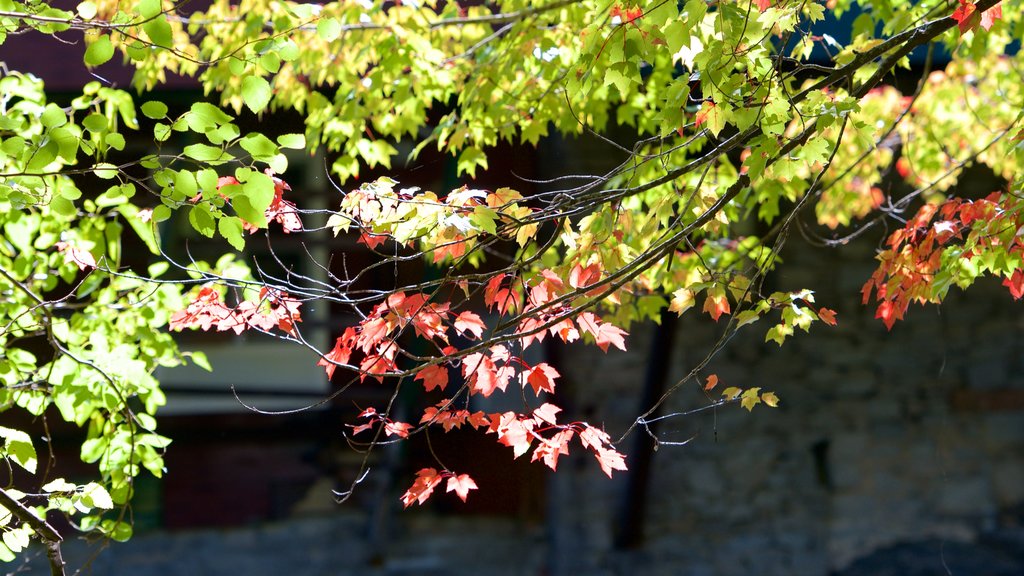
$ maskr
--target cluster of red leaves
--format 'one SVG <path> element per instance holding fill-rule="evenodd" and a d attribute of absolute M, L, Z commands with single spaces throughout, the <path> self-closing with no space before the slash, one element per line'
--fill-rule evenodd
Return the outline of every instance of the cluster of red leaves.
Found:
<path fill-rule="evenodd" d="M 301 321 L 300 308 L 301 302 L 285 293 L 266 287 L 262 288 L 257 301 L 244 301 L 234 307 L 227 306 L 221 299 L 220 293 L 212 287 L 204 286 L 196 294 L 186 309 L 173 314 L 169 322 L 170 329 L 177 331 L 187 328 L 222 331 L 233 330 L 237 335 L 250 328 L 266 331 L 277 329 L 288 334 L 293 334 L 296 323 Z"/>
<path fill-rule="evenodd" d="M 408 438 L 410 429 L 413 429 L 413 425 L 403 422 L 394 421 L 381 414 L 375 408 L 371 407 L 362 411 L 358 417 L 369 419 L 366 423 L 358 425 L 348 425 L 353 429 L 351 434 L 355 435 L 367 430 L 372 429 L 377 423 L 381 423 L 386 436 L 396 436 L 400 438 Z"/>
<path fill-rule="evenodd" d="M 881 319 L 890 330 L 897 320 L 902 320 L 911 302 L 925 303 L 936 300 L 932 290 L 933 279 L 940 268 L 943 249 L 954 239 L 963 240 L 964 233 L 976 223 L 991 221 L 999 211 L 1000 194 L 996 193 L 984 199 L 973 201 L 953 199 L 940 205 L 926 204 L 900 229 L 892 233 L 887 241 L 888 248 L 878 255 L 881 264 L 862 288 L 863 303 L 868 304 L 874 290 L 878 304 L 875 317 Z M 1016 297 L 1020 297 L 1024 290 L 1015 288 L 1011 278 L 1004 282 Z M 989 238 L 985 242 L 998 242 L 998 238 Z M 1021 251 L 1024 247 L 1019 244 L 1012 249 Z M 1019 270 L 1013 277 L 1019 277 Z"/>
<path fill-rule="evenodd" d="M 632 22 L 642 17 L 644 13 L 643 9 L 639 6 L 631 8 L 616 4 L 611 8 L 610 15 L 613 19 L 617 17 L 620 24 L 624 24 Z"/>
<path fill-rule="evenodd" d="M 447 477 L 446 492 L 455 492 L 464 503 L 467 499 L 469 490 L 479 489 L 474 480 L 467 474 L 458 474 L 445 470 L 440 472 L 433 468 L 425 468 L 417 472 L 417 477 L 413 484 L 403 495 L 401 499 L 406 508 L 415 503 L 423 504 L 430 497 L 434 490 Z"/>
<path fill-rule="evenodd" d="M 983 29 L 989 31 L 996 21 L 1002 18 L 1002 9 L 1001 5 L 997 5 L 980 14 L 977 10 L 975 3 L 967 0 L 959 0 L 959 7 L 953 12 L 952 17 L 957 23 L 961 34 L 965 33 L 976 28 L 980 24 Z"/>
<path fill-rule="evenodd" d="M 536 442 L 530 461 L 541 461 L 551 469 L 557 470 L 558 457 L 569 454 L 569 446 L 572 439 L 578 437 L 582 446 L 592 452 L 604 472 L 610 477 L 614 470 L 626 470 L 624 456 L 615 450 L 607 433 L 584 422 L 558 424 L 556 418 L 561 409 L 551 403 L 546 403 L 537 408 L 528 416 L 510 412 L 485 414 L 481 412 L 471 414 L 466 410 L 451 410 L 444 407 L 450 404 L 446 401 L 425 410 L 421 423 L 442 425 L 447 432 L 467 422 L 475 428 L 486 428 L 487 432 L 497 434 L 499 443 L 512 448 L 516 458 L 526 454 Z M 464 502 L 469 490 L 476 489 L 476 485 L 468 475 L 459 475 L 446 471 L 440 473 L 434 468 L 426 468 L 419 471 L 413 485 L 400 497 L 406 508 L 413 503 L 423 504 L 444 478 L 448 478 L 447 492 L 455 491 Z"/>

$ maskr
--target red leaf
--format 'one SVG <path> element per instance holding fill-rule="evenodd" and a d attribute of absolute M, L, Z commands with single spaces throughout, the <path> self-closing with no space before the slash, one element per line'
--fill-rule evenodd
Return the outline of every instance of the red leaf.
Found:
<path fill-rule="evenodd" d="M 584 332 L 589 333 L 594 336 L 596 344 L 604 351 L 607 352 L 608 346 L 613 345 L 625 352 L 626 348 L 624 338 L 628 333 L 613 325 L 605 323 L 592 313 L 584 312 L 579 315 L 577 322 L 580 327 Z"/>
<path fill-rule="evenodd" d="M 471 334 L 477 339 L 482 338 L 483 332 L 486 327 L 479 315 L 469 311 L 464 311 L 458 315 L 454 322 L 455 330 L 464 335 Z"/>
<path fill-rule="evenodd" d="M 436 388 L 444 390 L 449 381 L 448 369 L 443 365 L 431 365 L 424 368 L 417 373 L 414 379 L 423 381 L 424 387 L 427 392 L 431 391 Z"/>
<path fill-rule="evenodd" d="M 530 371 L 527 378 L 527 382 L 533 389 L 536 395 L 540 395 L 541 391 L 545 391 L 553 394 L 555 391 L 555 385 L 554 380 L 560 376 L 556 369 L 546 363 L 540 363 L 533 367 Z"/>
<path fill-rule="evenodd" d="M 352 435 L 358 434 L 366 430 L 372 429 L 376 422 L 372 421 L 358 426 L 352 425 L 347 425 L 353 428 Z"/>
<path fill-rule="evenodd" d="M 561 412 L 561 408 L 550 403 L 546 403 L 535 409 L 532 414 L 534 420 L 539 426 L 548 423 L 553 425 L 556 424 L 556 417 L 557 413 Z"/>
<path fill-rule="evenodd" d="M 837 324 L 835 316 L 836 312 L 832 310 L 822 307 L 818 312 L 818 316 L 821 321 L 829 325 L 835 326 Z"/>
<path fill-rule="evenodd" d="M 447 484 L 446 492 L 455 492 L 463 502 L 466 502 L 469 490 L 479 489 L 478 487 L 473 479 L 468 474 L 462 474 L 449 477 Z"/>
<path fill-rule="evenodd" d="M 982 13 L 980 22 L 983 29 L 989 31 L 996 21 L 1002 18 L 1002 9 L 1001 5 L 997 5 Z"/>
<path fill-rule="evenodd" d="M 535 450 L 531 458 L 531 461 L 541 460 L 553 470 L 557 471 L 557 463 L 559 456 L 568 454 L 568 445 L 574 433 L 572 429 L 567 428 L 562 430 L 549 439 L 543 439 Z"/>
<path fill-rule="evenodd" d="M 755 4 L 762 13 L 768 9 L 772 4 L 772 0 L 755 0 Z"/>
<path fill-rule="evenodd" d="M 534 424 L 532 420 L 520 420 L 516 414 L 510 411 L 510 412 L 492 414 L 489 431 L 497 433 L 499 443 L 513 448 L 516 459 L 528 451 L 533 437 L 530 433 Z"/>
<path fill-rule="evenodd" d="M 596 450 L 595 455 L 602 469 L 608 477 L 612 477 L 612 470 L 628 470 L 624 460 L 624 455 L 612 449 L 611 448 Z"/>
<path fill-rule="evenodd" d="M 704 389 L 706 391 L 713 389 L 718 384 L 719 380 L 716 374 L 711 374 L 707 379 Z"/>
<path fill-rule="evenodd" d="M 585 288 L 592 285 L 600 279 L 601 273 L 601 268 L 599 264 L 595 263 L 584 268 L 578 264 L 570 271 L 569 282 L 572 287 L 578 289 Z"/>
<path fill-rule="evenodd" d="M 406 508 L 415 502 L 422 504 L 429 498 L 433 491 L 440 483 L 442 479 L 438 474 L 437 470 L 433 468 L 424 468 L 417 473 L 417 477 L 412 486 L 402 495 L 401 500 Z"/>
<path fill-rule="evenodd" d="M 355 329 L 349 326 L 341 337 L 337 338 L 334 348 L 331 351 L 318 361 L 317 366 L 324 366 L 328 379 L 332 377 L 334 372 L 337 367 L 334 363 L 341 364 L 348 364 L 351 356 L 351 350 L 349 346 L 355 335 Z"/>
<path fill-rule="evenodd" d="M 492 360 L 480 353 L 474 353 L 466 356 L 463 360 L 463 376 L 469 379 L 472 393 L 479 393 L 488 398 L 496 389 L 500 387 L 504 389 L 500 384 L 497 374 L 497 368 Z"/>
<path fill-rule="evenodd" d="M 1020 269 L 1014 271 L 1013 275 L 1011 277 L 1004 279 L 1002 285 L 1007 287 L 1015 300 L 1019 300 L 1024 294 L 1024 271 Z"/>
<path fill-rule="evenodd" d="M 960 6 L 952 13 L 952 18 L 958 23 L 958 27 L 961 33 L 964 34 L 975 27 L 978 23 L 979 19 L 976 13 L 976 8 L 973 2 L 968 2 L 964 0 L 959 0 Z"/>
<path fill-rule="evenodd" d="M 891 329 L 897 320 L 903 316 L 899 313 L 895 304 L 892 300 L 885 300 L 878 305 L 875 317 L 876 319 L 881 318 L 889 331 Z"/>
<path fill-rule="evenodd" d="M 413 428 L 412 424 L 400 422 L 385 422 L 384 430 L 387 436 L 397 435 L 401 438 L 408 438 L 408 431 Z"/>

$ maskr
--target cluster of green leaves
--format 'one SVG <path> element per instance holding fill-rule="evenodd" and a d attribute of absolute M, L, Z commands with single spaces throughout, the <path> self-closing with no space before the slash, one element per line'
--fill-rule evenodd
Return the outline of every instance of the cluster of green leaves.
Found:
<path fill-rule="evenodd" d="M 79 153 L 99 159 L 109 150 L 123 148 L 125 141 L 116 128 L 119 122 L 135 126 L 134 109 L 130 95 L 92 85 L 66 109 L 46 101 L 40 80 L 13 72 L 0 79 L 5 113 L 0 121 L 0 228 L 3 232 L 0 252 L 0 413 L 20 410 L 40 419 L 46 428 L 54 416 L 85 429 L 81 458 L 97 466 L 97 480 L 80 484 L 44 477 L 51 465 L 39 466 L 40 442 L 46 442 L 36 425 L 26 429 L 0 428 L 5 441 L 0 456 L 30 475 L 33 481 L 6 492 L 42 516 L 47 508 L 84 516 L 78 522 L 83 529 L 97 529 L 118 539 L 128 538 L 132 528 L 117 514 L 103 516 L 105 511 L 126 505 L 131 495 L 131 480 L 144 469 L 158 476 L 163 472 L 162 452 L 170 441 L 156 432 L 155 410 L 166 401 L 152 373 L 157 366 L 173 366 L 183 359 L 172 339 L 161 328 L 182 304 L 180 290 L 171 284 L 155 284 L 122 268 L 124 223 L 137 219 L 137 208 L 126 202 L 135 193 L 131 184 L 113 186 L 101 195 L 88 199 L 66 172 L 77 164 Z M 4 532 L 0 558 L 11 560 L 35 529 L 0 508 L 0 525 Z M 85 171 L 105 178 L 106 165 L 98 161 Z M 149 278 L 158 278 L 166 264 L 149 269 Z"/>

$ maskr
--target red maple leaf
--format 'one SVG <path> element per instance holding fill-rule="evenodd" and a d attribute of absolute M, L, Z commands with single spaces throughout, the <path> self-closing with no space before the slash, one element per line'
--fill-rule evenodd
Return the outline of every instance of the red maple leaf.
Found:
<path fill-rule="evenodd" d="M 610 448 L 595 450 L 595 455 L 602 470 L 608 477 L 612 477 L 613 470 L 619 470 L 623 471 L 627 469 L 624 459 L 624 455 Z"/>
<path fill-rule="evenodd" d="M 424 388 L 428 392 L 436 388 L 444 390 L 449 381 L 448 370 L 444 365 L 431 365 L 424 368 L 417 373 L 414 380 L 423 380 Z"/>
<path fill-rule="evenodd" d="M 384 430 L 387 436 L 397 435 L 401 438 L 407 438 L 409 434 L 408 432 L 414 427 L 411 424 L 402 422 L 389 422 L 385 422 Z"/>
<path fill-rule="evenodd" d="M 595 263 L 584 268 L 579 263 L 570 271 L 569 284 L 574 288 L 581 289 L 592 285 L 600 279 L 601 275 L 601 268 L 599 264 Z"/>
<path fill-rule="evenodd" d="M 533 389 L 536 395 L 540 395 L 541 391 L 545 391 L 553 394 L 555 391 L 555 385 L 554 380 L 560 376 L 556 369 L 546 363 L 541 363 L 534 366 L 530 371 L 527 377 L 527 382 Z"/>
<path fill-rule="evenodd" d="M 568 444 L 572 438 L 574 431 L 570 428 L 562 430 L 549 439 L 542 439 L 531 457 L 531 461 L 541 460 L 555 472 L 557 469 L 557 463 L 559 456 L 568 454 Z"/>
<path fill-rule="evenodd" d="M 772 4 L 772 0 L 755 0 L 755 4 L 762 13 L 768 9 Z"/>
<path fill-rule="evenodd" d="M 446 492 L 450 492 L 454 491 L 463 502 L 466 502 L 469 490 L 478 489 L 478 487 L 473 479 L 468 474 L 460 474 L 458 475 L 453 475 L 448 478 Z"/>
<path fill-rule="evenodd" d="M 613 345 L 621 350 L 625 351 L 626 349 L 624 338 L 628 333 L 621 329 L 611 324 L 602 321 L 594 313 L 584 312 L 578 318 L 578 324 L 583 331 L 589 333 L 594 336 L 596 344 L 606 353 L 609 345 Z"/>
<path fill-rule="evenodd" d="M 837 315 L 835 311 L 822 307 L 818 312 L 818 316 L 821 321 L 829 325 L 835 326 L 837 324 L 835 315 Z"/>
<path fill-rule="evenodd" d="M 438 474 L 437 470 L 433 468 L 425 468 L 417 472 L 417 477 L 413 484 L 403 495 L 401 500 L 406 508 L 414 503 L 422 504 L 429 498 L 433 491 L 440 483 L 442 479 Z"/>
<path fill-rule="evenodd" d="M 464 311 L 457 316 L 454 322 L 455 329 L 462 335 L 472 335 L 477 339 L 482 338 L 483 332 L 486 327 L 480 316 L 470 311 Z"/>
<path fill-rule="evenodd" d="M 959 6 L 952 15 L 952 18 L 958 23 L 958 27 L 961 33 L 964 34 L 976 26 L 978 22 L 978 18 L 976 14 L 976 9 L 974 3 L 963 0 L 959 0 Z"/>
<path fill-rule="evenodd" d="M 1024 294 L 1024 271 L 1018 269 L 1008 278 L 1004 279 L 1002 285 L 1007 287 L 1015 300 L 1019 300 Z"/>
<path fill-rule="evenodd" d="M 337 365 L 335 364 L 348 364 L 351 356 L 351 350 L 349 347 L 350 338 L 346 338 L 346 335 L 336 339 L 336 343 L 332 350 L 325 355 L 318 361 L 317 365 L 325 368 L 328 379 L 332 377 Z M 350 333 L 354 335 L 354 329 L 350 327 L 346 330 L 346 334 Z"/>
<path fill-rule="evenodd" d="M 556 417 L 557 413 L 561 412 L 561 408 L 550 403 L 545 403 L 533 411 L 532 416 L 537 425 L 541 426 L 545 423 L 552 424 L 552 425 L 556 424 Z"/>
<path fill-rule="evenodd" d="M 1002 9 L 1001 5 L 997 5 L 982 13 L 980 23 L 983 29 L 989 31 L 996 21 L 1002 18 Z"/>
<path fill-rule="evenodd" d="M 530 432 L 533 426 L 533 419 L 520 420 L 513 411 L 503 413 L 495 413 L 490 415 L 490 426 L 488 431 L 498 434 L 498 442 L 506 446 L 512 447 L 516 458 L 524 454 L 528 451 L 533 438 Z"/>

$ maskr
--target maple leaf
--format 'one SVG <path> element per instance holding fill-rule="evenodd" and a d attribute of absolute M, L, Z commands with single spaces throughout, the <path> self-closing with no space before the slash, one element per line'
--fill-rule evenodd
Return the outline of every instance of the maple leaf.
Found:
<path fill-rule="evenodd" d="M 520 420 L 514 412 L 509 411 L 504 413 L 495 413 L 490 415 L 490 425 L 488 431 L 498 434 L 498 442 L 503 445 L 512 447 L 514 451 L 514 457 L 518 458 L 529 450 L 533 437 L 530 433 L 534 423 L 531 419 Z"/>
<path fill-rule="evenodd" d="M 765 12 L 772 4 L 772 0 L 755 0 L 755 4 L 758 8 L 761 13 Z"/>
<path fill-rule="evenodd" d="M 353 429 L 351 434 L 355 435 L 367 430 L 372 429 L 376 422 L 375 421 L 371 421 L 365 424 L 357 425 L 347 425 Z"/>
<path fill-rule="evenodd" d="M 898 310 L 894 301 L 890 300 L 886 300 L 880 303 L 876 311 L 875 318 L 881 318 L 889 331 L 891 329 L 897 320 L 902 318 L 902 313 Z"/>
<path fill-rule="evenodd" d="M 611 324 L 603 322 L 594 313 L 584 312 L 578 318 L 578 324 L 583 331 L 594 336 L 596 344 L 606 353 L 609 345 L 613 345 L 621 350 L 626 351 L 624 336 L 629 335 L 625 331 Z"/>
<path fill-rule="evenodd" d="M 836 316 L 836 312 L 830 309 L 822 307 L 818 312 L 818 316 L 821 321 L 829 325 L 834 326 L 837 324 L 835 314 Z"/>
<path fill-rule="evenodd" d="M 424 368 L 417 373 L 414 379 L 423 381 L 424 389 L 428 392 L 436 388 L 444 390 L 449 381 L 448 369 L 443 365 L 431 365 Z"/>
<path fill-rule="evenodd" d="M 365 353 L 369 353 L 372 348 L 381 342 L 386 335 L 390 332 L 393 327 L 385 318 L 367 319 L 362 323 L 361 330 L 356 343 Z"/>
<path fill-rule="evenodd" d="M 722 314 L 729 314 L 731 310 L 728 298 L 722 289 L 718 291 L 709 291 L 705 301 L 703 310 L 708 313 L 717 322 Z"/>
<path fill-rule="evenodd" d="M 761 395 L 761 400 L 767 405 L 774 408 L 778 406 L 779 398 L 772 392 L 766 392 Z"/>
<path fill-rule="evenodd" d="M 532 416 L 537 425 L 543 425 L 545 422 L 553 425 L 556 424 L 556 414 L 562 409 L 550 403 L 545 403 L 533 411 Z"/>
<path fill-rule="evenodd" d="M 472 335 L 477 339 L 482 338 L 483 332 L 486 327 L 480 316 L 470 311 L 464 311 L 457 316 L 454 322 L 454 325 L 457 332 L 463 335 Z"/>
<path fill-rule="evenodd" d="M 595 455 L 603 472 L 611 479 L 613 470 L 626 471 L 627 467 L 624 459 L 624 455 L 612 449 L 603 449 L 595 451 Z"/>
<path fill-rule="evenodd" d="M 328 379 L 332 377 L 334 372 L 337 367 L 335 363 L 340 364 L 348 364 L 351 356 L 351 351 L 350 344 L 355 334 L 354 328 L 348 327 L 342 337 L 337 338 L 334 346 L 331 351 L 319 360 L 317 365 L 325 368 Z"/>
<path fill-rule="evenodd" d="M 574 288 L 581 289 L 592 285 L 600 279 L 601 273 L 601 269 L 599 264 L 595 263 L 584 268 L 579 263 L 570 271 L 569 284 Z"/>
<path fill-rule="evenodd" d="M 574 433 L 573 429 L 568 428 L 562 430 L 549 439 L 542 439 L 531 457 L 531 461 L 542 460 L 544 464 L 551 468 L 553 471 L 557 471 L 557 463 L 559 456 L 568 454 L 568 444 Z"/>
<path fill-rule="evenodd" d="M 556 335 L 561 338 L 563 342 L 570 343 L 579 339 L 579 332 L 576 328 L 571 319 L 567 318 L 549 327 L 549 331 L 552 335 Z"/>
<path fill-rule="evenodd" d="M 719 383 L 719 378 L 714 374 L 708 376 L 704 389 L 706 391 L 713 389 Z"/>
<path fill-rule="evenodd" d="M 1004 279 L 1002 285 L 1008 288 L 1012 296 L 1015 300 L 1019 300 L 1024 294 L 1024 271 L 1018 269 L 1009 277 Z"/>
<path fill-rule="evenodd" d="M 553 394 L 555 390 L 554 380 L 560 376 L 555 368 L 546 363 L 541 363 L 534 366 L 530 371 L 527 378 L 527 382 L 533 389 L 536 395 L 540 395 L 541 391 L 545 391 Z"/>
<path fill-rule="evenodd" d="M 989 31 L 996 21 L 1002 18 L 1002 5 L 997 5 L 982 13 L 980 23 L 983 29 Z"/>
<path fill-rule="evenodd" d="M 474 353 L 466 356 L 463 360 L 463 376 L 469 379 L 472 393 L 480 393 L 485 397 L 489 397 L 500 386 L 504 391 L 504 387 L 500 385 L 496 366 L 492 360 L 480 353 Z"/>
<path fill-rule="evenodd" d="M 387 436 L 397 435 L 401 438 L 407 438 L 409 434 L 409 430 L 413 428 L 412 424 L 400 422 L 385 422 L 384 430 Z"/>
<path fill-rule="evenodd" d="M 431 495 L 433 491 L 440 483 L 442 479 L 438 474 L 437 470 L 433 468 L 425 468 L 417 472 L 417 477 L 413 484 L 402 496 L 401 500 L 406 508 L 415 503 L 423 504 Z"/>
<path fill-rule="evenodd" d="M 448 478 L 446 492 L 455 492 L 462 501 L 466 502 L 469 490 L 479 489 L 478 487 L 473 479 L 467 474 L 459 474 L 458 476 L 454 475 Z"/>

